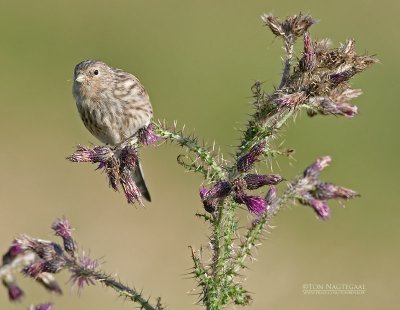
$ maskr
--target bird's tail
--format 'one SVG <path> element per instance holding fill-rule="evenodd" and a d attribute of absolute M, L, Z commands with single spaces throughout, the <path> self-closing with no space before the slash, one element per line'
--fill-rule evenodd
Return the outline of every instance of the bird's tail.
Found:
<path fill-rule="evenodd" d="M 143 197 L 150 202 L 151 201 L 151 197 L 145 182 L 142 168 L 140 162 L 139 162 L 136 168 L 133 172 L 133 177 L 134 181 L 138 187 Z"/>

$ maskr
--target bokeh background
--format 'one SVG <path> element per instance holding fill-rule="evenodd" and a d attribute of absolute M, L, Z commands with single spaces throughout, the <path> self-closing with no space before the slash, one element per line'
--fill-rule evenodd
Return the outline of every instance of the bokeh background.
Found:
<path fill-rule="evenodd" d="M 64 159 L 79 144 L 97 143 L 81 123 L 71 93 L 73 68 L 76 63 L 88 58 L 98 59 L 136 74 L 150 93 L 157 118 L 184 123 L 206 141 L 216 141 L 223 151 L 231 152 L 239 137 L 238 128 L 242 128 L 250 113 L 250 87 L 255 79 L 264 81 L 267 89 L 278 83 L 281 71 L 281 44 L 261 24 L 260 15 L 269 11 L 281 17 L 301 11 L 312 15 L 321 21 L 311 31 L 313 38 L 331 38 L 335 45 L 349 37 L 356 39 L 359 52 L 377 54 L 382 62 L 355 79 L 352 86 L 364 89 L 364 95 L 356 100 L 362 115 L 352 120 L 330 117 L 308 118 L 303 114 L 287 127 L 283 138 L 284 146 L 296 149 L 295 162 L 282 158 L 279 166 L 274 165 L 274 171 L 288 177 L 294 176 L 318 156 L 330 154 L 335 161 L 324 173 L 322 178 L 358 190 L 363 198 L 347 203 L 345 208 L 332 204 L 332 220 L 325 222 L 317 220 L 310 209 L 298 206 L 287 208 L 273 221 L 276 227 L 256 253 L 257 262 L 248 264 L 246 287 L 254 294 L 251 309 L 394 309 L 398 304 L 399 219 L 398 186 L 399 119 L 400 109 L 398 97 L 400 44 L 398 38 L 400 3 L 391 0 L 319 1 L 158 0 L 149 1 L 127 0 L 12 1 L 0 0 L 0 250 L 5 252 L 12 238 L 23 232 L 46 239 L 53 238 L 50 225 L 55 218 L 65 215 L 76 229 L 75 235 L 79 243 L 93 258 L 102 258 L 104 269 L 144 292 L 148 296 L 161 296 L 169 309 L 196 309 L 195 282 L 186 275 L 192 265 L 188 245 L 198 246 L 207 242 L 207 226 L 193 215 L 202 208 L 197 195 L 201 179 L 182 170 L 175 160 L 180 148 L 170 145 L 142 150 L 143 165 L 154 202 L 144 208 L 127 205 L 123 196 L 107 188 L 105 179 L 88 164 L 71 164 Z M 87 287 L 79 297 L 69 287 L 67 274 L 60 274 L 58 278 L 65 289 L 62 297 L 52 296 L 28 279 L 20 278 L 19 282 L 27 294 L 22 304 L 10 305 L 4 289 L 0 295 L 0 309 L 26 309 L 29 304 L 50 301 L 55 303 L 55 309 L 132 309 L 133 305 L 117 297 L 113 291 L 99 287 Z M 302 295 L 302 284 L 347 283 L 365 284 L 366 295 L 316 296 Z"/>

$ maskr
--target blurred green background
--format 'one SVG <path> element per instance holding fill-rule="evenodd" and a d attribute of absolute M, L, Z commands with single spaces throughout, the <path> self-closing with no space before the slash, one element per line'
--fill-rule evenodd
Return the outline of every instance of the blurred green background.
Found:
<path fill-rule="evenodd" d="M 193 309 L 198 296 L 192 295 L 195 284 L 187 275 L 192 265 L 188 245 L 198 246 L 207 242 L 207 226 L 193 215 L 202 208 L 197 195 L 201 179 L 182 170 L 175 162 L 179 149 L 171 145 L 142 150 L 143 165 L 154 202 L 144 208 L 127 205 L 123 196 L 107 188 L 105 179 L 88 164 L 72 164 L 65 160 L 77 144 L 98 143 L 81 124 L 71 93 L 73 68 L 76 63 L 89 58 L 99 59 L 138 75 L 150 94 L 157 118 L 184 123 L 200 137 L 208 141 L 215 140 L 227 154 L 238 143 L 239 134 L 234 128 L 242 128 L 250 113 L 250 87 L 255 79 L 262 80 L 269 89 L 279 81 L 281 70 L 281 44 L 261 24 L 260 15 L 268 11 L 282 17 L 301 11 L 310 14 L 321 21 L 310 30 L 314 39 L 330 37 L 336 45 L 349 37 L 356 39 L 358 51 L 377 54 L 382 62 L 355 79 L 352 86 L 364 89 L 364 95 L 357 99 L 362 115 L 352 120 L 332 117 L 307 118 L 304 113 L 285 129 L 284 146 L 296 149 L 295 162 L 282 159 L 274 171 L 288 177 L 294 176 L 318 156 L 330 154 L 334 163 L 322 174 L 324 179 L 358 190 L 363 198 L 347 203 L 346 209 L 332 203 L 332 219 L 326 222 L 318 221 L 310 209 L 298 205 L 285 210 L 272 223 L 277 226 L 256 253 L 257 262 L 248 264 L 246 287 L 253 293 L 252 309 L 394 309 L 398 304 L 399 219 L 400 212 L 396 195 L 398 185 L 399 119 L 400 108 L 397 95 L 400 45 L 398 38 L 400 3 L 392 0 L 372 1 L 272 1 L 204 0 L 198 1 L 76 0 L 0 1 L 0 135 L 2 146 L 0 154 L 0 250 L 5 252 L 12 238 L 22 232 L 45 239 L 53 238 L 50 225 L 55 218 L 66 215 L 76 229 L 75 235 L 80 245 L 95 258 L 102 258 L 104 269 L 151 296 L 161 296 L 169 309 Z M 55 303 L 55 309 L 132 309 L 134 305 L 117 298 L 113 291 L 97 287 L 86 287 L 80 297 L 69 289 L 68 278 L 64 272 L 58 278 L 65 289 L 62 297 L 52 296 L 28 279 L 18 279 L 27 295 L 22 304 L 13 305 L 8 302 L 5 289 L 0 294 L 0 309 L 26 309 L 28 304 L 50 301 Z M 367 290 L 365 295 L 315 296 L 302 295 L 302 285 L 308 283 L 363 283 Z"/>

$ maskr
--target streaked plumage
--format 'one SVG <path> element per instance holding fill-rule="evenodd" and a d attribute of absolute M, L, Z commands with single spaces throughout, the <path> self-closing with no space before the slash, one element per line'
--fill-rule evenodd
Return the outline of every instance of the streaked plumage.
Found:
<path fill-rule="evenodd" d="M 110 67 L 103 62 L 94 60 L 86 60 L 75 66 L 74 77 L 73 93 L 79 113 L 84 124 L 91 134 L 97 138 L 102 142 L 114 146 L 133 136 L 140 129 L 149 125 L 153 116 L 153 112 L 149 97 L 139 80 L 131 74 L 115 68 Z M 140 164 L 134 173 L 134 178 L 142 193 L 146 199 L 150 200 L 150 196 L 144 181 Z"/>

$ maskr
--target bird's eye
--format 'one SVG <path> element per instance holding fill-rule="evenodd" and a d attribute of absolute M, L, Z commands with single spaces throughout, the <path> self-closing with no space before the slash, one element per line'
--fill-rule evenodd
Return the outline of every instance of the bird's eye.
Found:
<path fill-rule="evenodd" d="M 95 74 L 93 75 L 98 75 L 99 73 L 100 72 L 96 69 L 96 71 L 95 69 L 93 73 Z"/>

